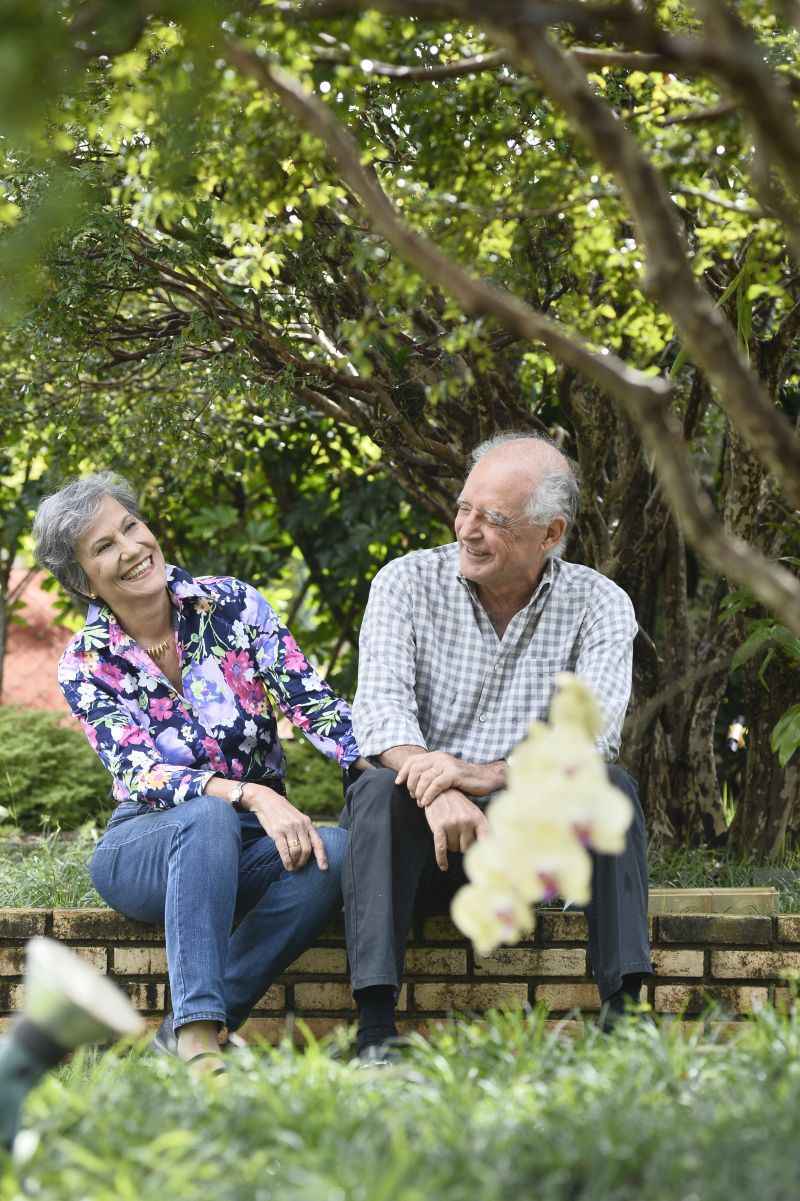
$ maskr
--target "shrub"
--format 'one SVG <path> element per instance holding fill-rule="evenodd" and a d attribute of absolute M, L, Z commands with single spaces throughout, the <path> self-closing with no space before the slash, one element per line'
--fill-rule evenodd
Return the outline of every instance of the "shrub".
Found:
<path fill-rule="evenodd" d="M 606 1037 L 591 1029 L 574 1042 L 546 1031 L 542 1016 L 492 1016 L 486 1022 L 453 1024 L 409 1052 L 408 1068 L 366 1073 L 312 1044 L 303 1055 L 285 1046 L 232 1066 L 227 1081 L 192 1082 L 182 1064 L 158 1058 L 112 1052 L 99 1060 L 83 1054 L 33 1093 L 26 1108 L 28 1161 L 0 1172 L 0 1201 L 29 1196 L 44 1201 L 164 1201 L 273 1201 L 450 1201 L 534 1198 L 539 1201 L 788 1201 L 797 1196 L 797 1115 L 800 1108 L 800 1025 L 767 1010 L 724 1047 L 699 1033 L 683 1038 L 679 1028 L 634 1026 Z"/>
<path fill-rule="evenodd" d="M 303 812 L 312 815 L 336 818 L 343 805 L 342 775 L 340 768 L 322 755 L 303 737 L 292 740 L 285 740 L 283 744 L 287 760 L 287 791 L 290 802 Z"/>
<path fill-rule="evenodd" d="M 89 821 L 103 824 L 112 806 L 110 799 L 110 778 L 78 728 L 65 724 L 65 713 L 54 711 L 25 709 L 14 706 L 0 706 L 0 805 L 10 810 L 12 821 L 25 831 L 38 832 L 44 827 L 74 829 Z"/>
<path fill-rule="evenodd" d="M 65 722 L 65 715 L 59 711 L 34 710 L 13 706 L 0 706 L 0 805 L 10 810 L 12 822 L 26 832 L 38 832 L 45 828 L 76 829 L 88 821 L 103 826 L 113 806 L 109 775 L 89 746 L 81 730 Z M 314 749 L 304 738 L 284 742 L 288 765 L 288 786 L 292 803 L 311 815 L 336 816 L 342 805 L 341 770 Z"/>

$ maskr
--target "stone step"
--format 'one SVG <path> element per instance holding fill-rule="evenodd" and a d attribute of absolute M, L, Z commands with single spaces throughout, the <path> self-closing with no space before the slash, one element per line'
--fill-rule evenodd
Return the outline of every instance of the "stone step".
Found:
<path fill-rule="evenodd" d="M 778 891 L 773 887 L 690 888 L 652 887 L 650 891 L 648 912 L 652 916 L 668 914 L 716 914 L 771 915 L 777 913 Z"/>

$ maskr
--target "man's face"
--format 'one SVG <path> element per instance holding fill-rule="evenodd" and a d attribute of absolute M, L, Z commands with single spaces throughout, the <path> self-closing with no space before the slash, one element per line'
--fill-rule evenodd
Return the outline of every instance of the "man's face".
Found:
<path fill-rule="evenodd" d="M 166 587 L 166 571 L 164 559 L 158 541 L 146 525 L 111 496 L 105 496 L 90 526 L 78 542 L 76 556 L 88 579 L 90 590 L 116 611 L 118 605 L 127 610 L 131 604 L 151 597 Z"/>
<path fill-rule="evenodd" d="M 525 506 L 537 482 L 530 469 L 509 462 L 509 457 L 490 453 L 477 463 L 467 479 L 458 501 L 454 528 L 459 547 L 459 565 L 462 576 L 489 592 L 519 591 L 524 588 L 533 590 L 541 574 L 547 551 L 560 539 L 564 523 L 560 518 L 549 527 L 533 524 L 525 514 Z"/>

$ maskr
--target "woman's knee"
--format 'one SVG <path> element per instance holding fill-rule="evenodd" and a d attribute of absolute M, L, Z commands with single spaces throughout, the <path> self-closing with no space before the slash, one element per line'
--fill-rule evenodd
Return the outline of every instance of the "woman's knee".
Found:
<path fill-rule="evenodd" d="M 229 802 L 220 797 L 207 794 L 203 794 L 175 808 L 174 812 L 179 818 L 180 825 L 185 829 L 199 828 L 208 837 L 232 835 L 239 842 L 241 838 L 241 828 L 239 815 Z"/>

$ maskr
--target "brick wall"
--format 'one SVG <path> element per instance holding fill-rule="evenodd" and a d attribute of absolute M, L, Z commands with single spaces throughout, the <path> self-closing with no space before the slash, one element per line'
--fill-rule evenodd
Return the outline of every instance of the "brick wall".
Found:
<path fill-rule="evenodd" d="M 540 911 L 533 938 L 519 946 L 500 949 L 487 958 L 479 959 L 446 917 L 427 918 L 421 936 L 410 943 L 398 1017 L 403 1028 L 422 1028 L 454 1010 L 473 1012 L 496 1006 L 515 1007 L 545 1002 L 554 1020 L 576 1009 L 591 1013 L 599 1008 L 598 993 L 587 972 L 586 923 L 582 914 Z M 800 972 L 800 916 L 681 915 L 662 915 L 650 919 L 656 973 L 643 991 L 656 1012 L 693 1018 L 702 1013 L 711 998 L 719 1002 L 727 1020 L 740 1018 L 771 1003 L 784 1008 L 790 1001 L 787 974 Z M 107 909 L 62 910 L 0 910 L 0 1023 L 5 1024 L 20 1002 L 25 939 L 42 933 L 65 943 L 122 986 L 151 1024 L 156 1025 L 169 998 L 162 930 L 128 920 Z M 318 1036 L 354 1017 L 342 927 L 336 925 L 325 932 L 262 997 L 244 1031 L 277 1040 L 295 1015 Z"/>

